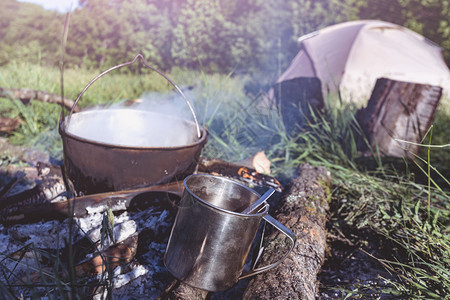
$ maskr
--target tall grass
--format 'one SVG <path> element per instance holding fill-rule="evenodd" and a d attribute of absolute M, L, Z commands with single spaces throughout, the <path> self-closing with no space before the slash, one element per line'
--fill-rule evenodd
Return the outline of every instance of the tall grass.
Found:
<path fill-rule="evenodd" d="M 331 212 L 330 219 L 340 220 L 334 226 L 341 232 L 338 227 L 354 228 L 355 232 L 364 229 L 374 232 L 378 239 L 389 241 L 384 244 L 395 246 L 381 251 L 386 257 L 377 257 L 370 254 L 370 237 L 347 233 L 346 238 L 386 269 L 392 276 L 385 279 L 386 286 L 361 286 L 355 291 L 355 286 L 341 286 L 345 296 L 373 294 L 374 291 L 385 296 L 413 298 L 429 298 L 442 299 L 450 293 L 450 274 L 448 267 L 450 260 L 450 186 L 444 174 L 433 175 L 440 177 L 444 176 L 444 186 L 430 184 L 438 179 L 426 171 L 425 175 L 429 176 L 428 185 L 423 185 L 414 181 L 414 175 L 410 173 L 416 162 L 398 160 L 395 165 L 404 164 L 404 168 L 392 168 L 387 165 L 377 149 L 371 149 L 376 168 L 368 168 L 360 158 L 355 138 L 363 134 L 354 117 L 357 108 L 350 105 L 340 107 L 329 105 L 330 109 L 322 114 L 311 111 L 308 125 L 296 133 L 290 135 L 285 133 L 282 118 L 275 112 L 261 112 L 249 98 L 236 104 L 229 99 L 215 98 L 212 102 L 230 110 L 214 117 L 210 131 L 214 140 L 208 147 L 219 150 L 213 154 L 221 153 L 227 159 L 241 159 L 243 153 L 250 154 L 258 149 L 265 149 L 273 164 L 274 175 L 286 179 L 290 178 L 299 163 L 309 163 L 316 166 L 325 166 L 332 174 L 332 181 L 334 189 L 333 202 L 337 203 L 336 210 Z M 435 160 L 431 160 L 427 151 L 425 158 L 417 157 L 417 162 L 424 161 L 427 167 L 433 168 Z M 438 114 L 436 122 L 449 122 L 444 116 Z M 439 166 L 448 173 L 449 161 Z M 425 143 L 424 148 L 433 151 L 437 148 L 427 148 Z M 430 137 L 427 142 L 435 143 Z M 448 152 L 448 147 L 440 150 Z M 448 139 L 448 135 L 439 138 Z"/>
<path fill-rule="evenodd" d="M 448 144 L 450 112 L 447 108 L 440 109 L 435 119 L 432 139 L 428 138 L 416 161 L 426 170 L 433 167 L 439 168 L 445 180 L 439 181 L 436 174 L 424 172 L 431 179 L 425 182 L 415 181 L 417 169 L 412 161 L 399 161 L 403 168 L 391 168 L 376 149 L 372 149 L 371 159 L 375 166 L 369 168 L 366 160 L 361 160 L 356 141 L 361 132 L 354 117 L 357 108 L 350 105 L 336 106 L 336 99 L 330 99 L 330 109 L 323 113 L 311 112 L 306 126 L 292 134 L 287 134 L 281 117 L 277 112 L 260 108 L 261 97 L 252 98 L 245 95 L 243 87 L 246 78 L 177 70 L 173 70 L 169 75 L 186 93 L 192 102 L 202 125 L 208 128 L 209 140 L 203 152 L 204 156 L 215 157 L 237 162 L 251 156 L 258 151 L 264 150 L 271 161 L 273 174 L 283 182 L 287 182 L 293 175 L 299 163 L 309 163 L 316 166 L 325 166 L 331 173 L 333 188 L 332 200 L 334 210 L 330 212 L 330 231 L 339 231 L 355 246 L 390 273 L 383 286 L 370 285 L 358 286 L 338 284 L 327 288 L 340 289 L 343 297 L 361 297 L 374 291 L 385 296 L 408 298 L 444 298 L 450 294 L 450 209 L 448 178 L 450 164 L 448 148 L 427 148 L 426 144 Z M 29 106 L 4 98 L 0 102 L 0 114 L 23 119 L 21 127 L 8 138 L 15 143 L 36 146 L 40 144 L 55 155 L 60 154 L 59 137 L 55 131 L 59 110 L 53 105 L 32 102 Z M 159 75 L 144 73 L 140 76 L 119 72 L 103 78 L 90 89 L 82 99 L 82 106 L 138 98 L 146 91 L 166 91 L 171 88 Z M 15 88 L 24 87 L 58 93 L 59 74 L 53 69 L 16 63 L 0 67 L 0 86 Z M 86 84 L 101 71 L 66 70 L 65 96 L 74 99 Z M 382 245 L 389 248 L 374 252 L 370 248 L 370 238 L 361 234 L 366 230 L 373 232 L 377 239 L 388 241 Z M 47 132 L 52 132 L 51 142 L 43 138 Z"/>

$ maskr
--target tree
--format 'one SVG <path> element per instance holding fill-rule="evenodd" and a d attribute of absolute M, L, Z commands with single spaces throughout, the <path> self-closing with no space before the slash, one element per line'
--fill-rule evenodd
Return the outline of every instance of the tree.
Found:
<path fill-rule="evenodd" d="M 91 66 L 105 68 L 129 60 L 138 53 L 144 54 L 150 62 L 159 67 L 165 68 L 170 61 L 166 55 L 171 41 L 170 22 L 167 8 L 156 1 L 135 0 L 125 1 L 112 1 L 106 0 L 92 1 L 82 0 L 80 9 L 74 12 L 71 23 L 67 48 L 69 59 L 74 64 L 86 64 Z"/>
<path fill-rule="evenodd" d="M 59 58 L 58 53 L 62 29 L 59 25 L 62 18 L 55 12 L 50 12 L 35 4 L 24 3 L 20 3 L 14 0 L 5 0 L 0 2 L 0 64 L 5 63 L 13 59 L 38 63 L 55 62 Z"/>
<path fill-rule="evenodd" d="M 67 45 L 66 64 L 71 65 L 104 68 L 127 61 L 139 53 L 143 53 L 149 62 L 160 69 L 167 70 L 175 66 L 229 73 L 263 73 L 269 82 L 278 76 L 287 66 L 298 51 L 297 39 L 303 35 L 333 24 L 356 19 L 380 19 L 403 25 L 416 31 L 444 47 L 444 56 L 450 62 L 450 0 L 238 0 L 81 0 L 79 7 L 72 12 Z M 36 5 L 9 0 L 2 0 L 0 4 L 0 64 L 15 59 L 41 63 L 55 64 L 59 57 L 64 15 L 56 12 L 49 12 Z"/>

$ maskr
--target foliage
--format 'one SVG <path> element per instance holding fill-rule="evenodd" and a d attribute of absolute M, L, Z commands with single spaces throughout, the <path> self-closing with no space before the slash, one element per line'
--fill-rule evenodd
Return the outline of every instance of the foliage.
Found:
<path fill-rule="evenodd" d="M 249 155 L 263 148 L 274 165 L 272 171 L 284 183 L 290 178 L 299 163 L 308 163 L 318 166 L 325 166 L 331 173 L 333 188 L 333 209 L 330 213 L 331 232 L 338 232 L 357 249 L 353 251 L 360 251 L 378 263 L 390 276 L 385 278 L 372 278 L 372 282 L 362 283 L 357 286 L 337 283 L 331 289 L 341 289 L 341 297 L 362 297 L 376 294 L 386 297 L 441 299 L 450 293 L 448 265 L 450 258 L 450 213 L 450 183 L 444 176 L 443 185 L 432 185 L 441 175 L 431 175 L 425 172 L 424 176 L 432 176 L 428 186 L 415 182 L 412 172 L 414 162 L 403 162 L 408 165 L 406 171 L 389 167 L 383 158 L 379 157 L 374 149 L 372 158 L 376 163 L 374 168 L 368 168 L 364 162 L 360 163 L 355 138 L 361 131 L 354 118 L 356 108 L 350 106 L 338 107 L 328 106 L 332 108 L 323 114 L 313 114 L 307 126 L 293 135 L 285 135 L 283 123 L 279 115 L 273 112 L 263 112 L 249 99 L 240 106 L 219 97 L 213 103 L 225 103 L 210 122 L 212 136 L 204 154 L 236 161 L 245 158 L 242 153 Z M 371 248 L 375 240 L 380 241 L 380 249 Z M 436 122 L 448 122 L 448 118 L 438 119 L 444 116 L 439 115 Z M 447 174 L 450 167 L 447 160 L 445 171 L 441 174 Z M 378 279 L 382 281 L 384 285 L 374 284 Z M 448 136 L 443 136 L 439 134 L 440 138 L 448 140 Z M 224 106 L 232 112 L 222 111 Z M 365 235 L 368 231 L 373 232 L 372 236 Z M 441 149 L 448 153 L 448 147 Z M 432 162 L 425 160 L 427 166 Z"/>
<path fill-rule="evenodd" d="M 13 299 L 24 298 L 23 293 L 28 291 L 27 299 L 40 299 L 44 298 L 55 299 L 91 299 L 97 297 L 104 299 L 111 299 L 104 296 L 113 288 L 112 278 L 114 274 L 110 266 L 110 261 L 106 256 L 104 252 L 108 245 L 107 240 L 110 236 L 112 223 L 108 222 L 112 213 L 109 209 L 105 214 L 100 230 L 100 242 L 95 242 L 90 239 L 88 234 L 75 222 L 73 216 L 65 220 L 61 227 L 68 227 L 68 236 L 63 236 L 58 232 L 55 237 L 56 249 L 51 250 L 38 248 L 33 242 L 24 245 L 13 254 L 0 253 L 0 288 L 2 299 Z M 80 232 L 84 238 L 100 257 L 101 263 L 99 267 L 106 271 L 97 276 L 81 276 L 75 266 L 74 257 L 76 253 L 72 241 L 76 231 Z"/>
<path fill-rule="evenodd" d="M 449 209 L 448 178 L 439 181 L 434 172 L 427 187 L 413 180 L 421 173 L 412 173 L 413 165 L 406 165 L 404 170 L 390 169 L 373 149 L 373 158 L 376 167 L 368 170 L 358 160 L 355 137 L 360 131 L 354 119 L 355 107 L 336 107 L 323 114 L 314 113 L 307 127 L 292 135 L 286 135 L 283 122 L 277 112 L 264 110 L 257 106 L 261 99 L 245 96 L 243 85 L 257 75 L 271 82 L 297 52 L 296 37 L 335 23 L 362 18 L 377 18 L 403 25 L 423 34 L 444 47 L 446 57 L 449 62 L 449 2 L 445 0 L 381 0 L 267 0 L 134 0 L 96 1 L 82 0 L 81 7 L 72 12 L 66 56 L 65 97 L 74 99 L 88 82 L 106 68 L 132 59 L 136 53 L 143 53 L 150 63 L 168 72 L 193 101 L 201 124 L 208 128 L 210 137 L 202 155 L 238 162 L 263 149 L 272 162 L 273 174 L 286 183 L 300 162 L 324 166 L 332 173 L 334 209 L 330 216 L 331 231 L 344 232 L 345 238 L 367 253 L 391 273 L 382 292 L 395 297 L 441 298 L 450 293 L 448 267 L 449 259 Z M 64 16 L 55 12 L 48 12 L 34 5 L 10 0 L 1 0 L 0 9 L 0 86 L 14 88 L 24 87 L 59 94 L 59 71 L 51 66 L 58 65 L 60 39 Z M 56 129 L 59 112 L 59 106 L 32 101 L 28 106 L 17 100 L 0 97 L 0 115 L 22 119 L 20 127 L 10 135 L 3 134 L 12 142 L 48 151 L 53 157 L 62 158 L 60 140 Z M 79 104 L 84 107 L 138 98 L 146 91 L 167 91 L 171 87 L 159 76 L 137 65 L 100 78 L 86 93 Z M 448 144 L 450 112 L 441 108 L 436 117 L 432 144 Z M 427 167 L 435 166 L 449 170 L 449 148 L 431 148 L 431 159 L 416 159 L 427 177 Z M 382 257 L 366 251 L 371 242 L 360 230 L 371 230 L 377 239 L 385 241 Z M 364 289 L 371 291 L 380 289 L 373 286 L 359 287 L 341 285 L 346 297 L 363 296 Z M 429 148 L 424 147 L 419 157 L 427 157 Z M 0 282 L 0 292 L 9 293 Z"/>
<path fill-rule="evenodd" d="M 150 0 L 112 1 L 108 0 L 90 1 L 80 1 L 81 6 L 72 12 L 66 54 L 66 65 L 100 68 L 105 68 L 123 62 L 138 53 L 143 53 L 151 63 L 162 69 L 168 70 L 175 66 L 195 68 L 207 71 L 250 73 L 256 70 L 274 74 L 277 70 L 285 68 L 298 50 L 296 40 L 299 36 L 335 23 L 358 18 L 359 0 L 335 0 L 331 1 L 295 0 L 270 1 L 254 0 L 225 0 L 203 1 L 181 0 Z M 59 43 L 64 21 L 63 15 L 38 9 L 35 5 L 8 0 L 3 2 L 0 14 L 5 30 L 0 31 L 2 62 L 6 63 L 18 58 L 53 65 L 57 64 L 59 57 Z M 13 55 L 13 49 L 20 49 L 19 55 Z M 14 14 L 21 18 L 10 18 Z"/>
<path fill-rule="evenodd" d="M 317 166 L 325 166 L 331 173 L 333 188 L 332 202 L 334 207 L 330 212 L 330 231 L 351 242 L 354 247 L 380 263 L 390 274 L 390 278 L 384 278 L 384 286 L 365 283 L 358 286 L 337 283 L 330 288 L 335 290 L 340 286 L 343 292 L 340 296 L 359 296 L 379 294 L 386 296 L 408 298 L 414 297 L 442 299 L 450 293 L 448 265 L 450 258 L 450 191 L 450 184 L 447 177 L 442 178 L 442 185 L 433 185 L 441 175 L 425 173 L 428 178 L 428 186 L 414 182 L 411 172 L 414 162 L 404 162 L 410 166 L 406 171 L 390 168 L 373 149 L 373 160 L 378 162 L 377 167 L 369 169 L 365 163 L 361 164 L 356 147 L 355 137 L 361 133 L 354 118 L 355 108 L 346 106 L 338 108 L 328 105 L 331 109 L 323 114 L 313 114 L 309 124 L 305 129 L 290 137 L 280 133 L 279 143 L 272 143 L 270 155 L 273 162 L 281 163 L 281 172 L 285 173 L 290 165 L 291 169 L 299 163 L 310 163 Z M 381 249 L 373 249 L 374 237 L 381 241 Z M 448 174 L 449 166 L 447 161 L 445 168 L 443 174 Z M 378 257 L 371 254 L 375 250 L 383 257 Z M 368 231 L 375 233 L 373 237 L 367 236 Z M 431 160 L 423 159 L 429 167 Z M 444 150 L 448 153 L 448 145 Z M 374 277 L 371 282 L 377 282 Z"/>
<path fill-rule="evenodd" d="M 65 60 L 66 66 L 104 69 L 130 59 L 141 52 L 150 63 L 164 70 L 169 70 L 176 66 L 211 72 L 249 74 L 257 73 L 258 81 L 273 81 L 286 66 L 298 51 L 297 38 L 303 35 L 330 25 L 351 20 L 373 18 L 389 21 L 408 27 L 424 35 L 443 47 L 445 58 L 449 61 L 450 37 L 448 21 L 450 15 L 448 1 L 397 0 L 393 1 L 362 0 L 214 0 L 210 1 L 176 0 L 119 0 L 115 1 L 107 0 L 92 1 L 84 0 L 71 14 Z M 9 0 L 0 2 L 0 65 L 16 60 L 57 66 L 60 56 L 59 45 L 62 33 L 64 16 L 55 12 L 46 11 L 36 5 Z"/>
<path fill-rule="evenodd" d="M 437 112 L 437 114 L 433 123 L 434 130 L 433 137 L 433 145 L 448 145 L 450 142 L 450 127 L 448 126 L 450 118 L 450 105 L 441 103 L 441 105 Z M 443 166 L 447 165 L 450 160 L 450 151 L 448 151 L 448 147 L 443 147 L 439 148 L 433 148 L 431 155 L 431 159 L 432 165 L 437 166 Z M 420 157 L 425 157 L 428 155 L 426 153 L 428 149 L 425 147 L 421 147 L 419 153 Z"/>
<path fill-rule="evenodd" d="M 5 64 L 11 61 L 25 61 L 29 63 L 39 63 L 43 61 L 54 63 L 57 56 L 62 32 L 61 20 L 63 20 L 62 16 L 54 12 L 50 12 L 37 5 L 17 2 L 14 0 L 5 0 L 0 2 L 0 39 L 1 43 L 0 50 L 0 65 Z"/>

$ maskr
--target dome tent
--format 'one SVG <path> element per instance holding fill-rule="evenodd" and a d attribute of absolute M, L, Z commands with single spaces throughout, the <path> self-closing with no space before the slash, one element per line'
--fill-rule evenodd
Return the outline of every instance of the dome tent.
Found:
<path fill-rule="evenodd" d="M 438 86 L 442 87 L 444 97 L 450 97 L 450 72 L 443 58 L 441 48 L 426 38 L 404 27 L 383 21 L 369 20 L 361 20 L 342 23 L 328 27 L 300 38 L 300 50 L 287 69 L 277 80 L 278 84 L 298 78 L 316 78 L 320 80 L 319 84 L 322 94 L 325 99 L 332 93 L 339 91 L 343 102 L 353 102 L 363 105 L 367 104 L 377 79 L 384 78 L 401 81 Z"/>

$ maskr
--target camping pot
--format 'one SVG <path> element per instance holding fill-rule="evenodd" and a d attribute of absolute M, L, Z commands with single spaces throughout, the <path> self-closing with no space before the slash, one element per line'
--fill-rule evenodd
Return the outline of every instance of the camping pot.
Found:
<path fill-rule="evenodd" d="M 179 88 L 165 75 L 156 69 L 148 65 L 142 55 L 138 54 L 133 60 L 113 67 L 105 71 L 93 79 L 82 91 L 77 98 L 69 114 L 65 118 L 62 110 L 59 125 L 59 132 L 62 137 L 65 169 L 68 177 L 72 182 L 77 193 L 82 194 L 93 194 L 103 192 L 127 190 L 133 188 L 163 184 L 176 180 L 180 180 L 193 172 L 198 162 L 201 150 L 207 141 L 207 131 L 199 127 L 197 119 L 191 104 Z M 83 94 L 97 79 L 109 72 L 118 68 L 132 64 L 140 58 L 143 64 L 167 79 L 184 99 L 192 113 L 194 122 L 171 116 L 154 112 L 131 109 L 99 109 L 74 113 L 74 109 Z"/>
<path fill-rule="evenodd" d="M 260 195 L 251 189 L 235 181 L 222 177 L 206 174 L 195 174 L 185 178 L 184 183 L 185 189 L 181 199 L 164 257 L 165 266 L 173 276 L 191 286 L 208 291 L 222 291 L 231 287 L 241 279 L 269 270 L 281 263 L 293 249 L 296 238 L 292 232 L 273 218 L 268 215 L 268 203 L 257 213 L 247 214 L 241 212 L 260 197 Z M 282 258 L 272 264 L 258 268 L 242 274 L 246 259 L 260 224 L 263 219 L 290 239 L 290 247 Z"/>

